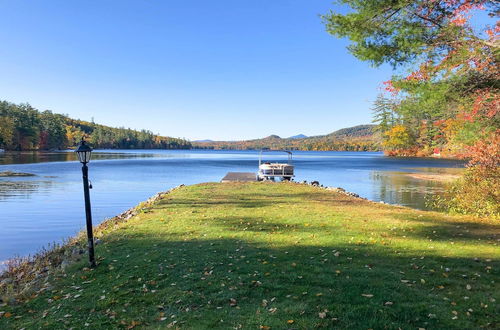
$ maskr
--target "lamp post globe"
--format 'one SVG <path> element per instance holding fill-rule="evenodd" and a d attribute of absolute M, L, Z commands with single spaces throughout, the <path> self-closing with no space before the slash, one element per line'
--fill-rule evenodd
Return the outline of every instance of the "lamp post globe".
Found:
<path fill-rule="evenodd" d="M 75 151 L 77 154 L 79 160 L 82 164 L 86 164 L 90 162 L 92 151 L 93 151 L 91 147 L 87 145 L 85 139 L 84 141 L 83 137 L 78 147 Z"/>
<path fill-rule="evenodd" d="M 92 152 L 92 148 L 87 145 L 85 140 L 83 138 L 79 145 L 75 151 L 77 154 L 79 160 L 82 164 L 82 170 L 83 184 L 85 204 L 86 222 L 86 226 L 88 242 L 89 262 L 91 268 L 95 267 L 96 265 L 94 253 L 94 242 L 92 220 L 90 198 L 90 194 L 89 189 L 92 187 L 89 185 L 88 174 L 88 167 L 87 165 L 90 161 Z"/>

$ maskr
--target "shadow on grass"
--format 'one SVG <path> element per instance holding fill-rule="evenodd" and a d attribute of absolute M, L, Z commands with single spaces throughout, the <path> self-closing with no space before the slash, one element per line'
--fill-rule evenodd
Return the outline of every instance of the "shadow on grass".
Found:
<path fill-rule="evenodd" d="M 407 237 L 413 237 L 431 239 L 438 241 L 496 241 L 500 233 L 500 227 L 494 224 L 459 220 L 452 220 L 443 216 L 436 215 L 428 216 L 411 216 L 407 215 L 394 215 L 394 219 L 409 221 L 409 225 L 418 225 L 418 228 L 406 233 Z"/>
<path fill-rule="evenodd" d="M 281 221 L 269 219 L 268 217 L 257 216 L 253 217 L 237 216 L 226 216 L 212 219 L 211 225 L 229 231 L 240 232 L 244 231 L 266 233 L 286 233 L 290 232 L 313 233 L 320 233 L 325 231 L 325 227 L 307 224 L 308 225 L 293 223 L 288 223 L 280 218 Z M 331 228 L 334 226 L 328 226 Z"/>
<path fill-rule="evenodd" d="M 126 327 L 137 322 L 143 326 L 160 327 L 170 324 L 184 328 L 257 328 L 264 326 L 275 328 L 307 328 L 320 327 L 392 329 L 403 328 L 458 328 L 495 327 L 494 303 L 489 302 L 495 294 L 495 282 L 499 276 L 491 269 L 498 269 L 498 260 L 490 262 L 462 258 L 403 256 L 390 249 L 377 246 L 290 246 L 279 248 L 233 239 L 207 239 L 175 240 L 170 234 L 166 240 L 139 235 L 123 237 L 116 233 L 110 233 L 96 249 L 100 260 L 98 268 L 92 271 L 82 271 L 82 265 L 76 265 L 69 269 L 68 275 L 55 282 L 55 289 L 12 312 L 23 317 L 12 322 L 23 322 L 26 327 L 37 325 L 44 311 L 51 309 L 44 319 L 48 326 L 80 327 L 86 322 L 93 328 Z M 47 299 L 67 294 L 71 297 L 47 306 Z M 453 320 L 454 311 L 460 316 Z M 468 309 L 475 310 L 467 316 Z"/>

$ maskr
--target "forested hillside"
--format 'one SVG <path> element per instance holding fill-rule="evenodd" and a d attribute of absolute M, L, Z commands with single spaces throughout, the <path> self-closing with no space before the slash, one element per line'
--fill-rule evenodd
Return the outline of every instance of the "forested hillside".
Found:
<path fill-rule="evenodd" d="M 8 150 L 42 150 L 65 149 L 77 145 L 84 136 L 94 148 L 149 149 L 191 149 L 191 143 L 186 140 L 156 135 L 146 130 L 139 131 L 125 128 L 115 128 L 94 123 L 70 118 L 65 115 L 52 113 L 51 111 L 39 111 L 27 104 L 21 104 L 17 105 L 6 101 L 0 101 L 0 148 Z"/>
<path fill-rule="evenodd" d="M 192 144 L 198 148 L 238 150 L 250 150 L 267 148 L 272 149 L 307 150 L 325 150 L 348 151 L 377 151 L 381 149 L 379 134 L 374 131 L 375 125 L 361 125 L 347 128 L 336 131 L 327 135 L 315 136 L 303 138 L 289 137 L 291 138 L 282 138 L 276 135 L 271 135 L 265 138 L 252 140 L 240 141 L 218 141 L 196 142 Z"/>

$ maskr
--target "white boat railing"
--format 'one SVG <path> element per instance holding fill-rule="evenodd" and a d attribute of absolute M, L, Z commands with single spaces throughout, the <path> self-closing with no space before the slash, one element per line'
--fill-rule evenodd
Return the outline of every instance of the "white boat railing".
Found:
<path fill-rule="evenodd" d="M 289 180 L 294 176 L 294 167 L 292 164 L 292 152 L 285 150 L 261 150 L 259 156 L 259 170 L 257 175 L 259 179 L 273 179 L 277 177 L 284 179 Z M 262 159 L 263 152 L 283 152 L 288 154 L 288 159 L 287 163 L 279 163 L 263 162 Z"/>

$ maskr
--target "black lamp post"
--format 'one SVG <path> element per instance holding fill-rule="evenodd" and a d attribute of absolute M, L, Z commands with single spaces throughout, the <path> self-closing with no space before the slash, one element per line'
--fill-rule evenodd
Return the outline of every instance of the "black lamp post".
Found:
<path fill-rule="evenodd" d="M 92 149 L 88 146 L 83 138 L 82 139 L 81 143 L 75 151 L 77 153 L 79 160 L 83 165 L 82 167 L 83 183 L 85 203 L 86 221 L 86 227 L 87 231 L 88 243 L 89 259 L 90 267 L 94 268 L 96 266 L 94 252 L 94 243 L 92 222 L 91 209 L 89 187 L 88 172 L 88 168 L 87 163 L 89 163 L 91 158 Z"/>

